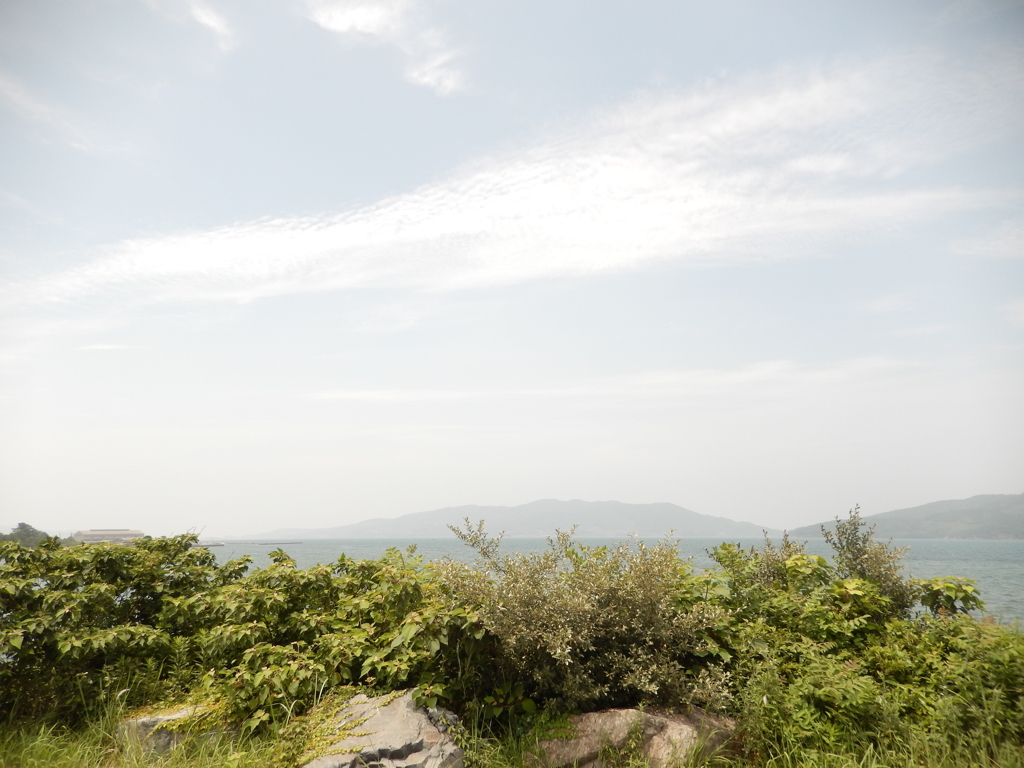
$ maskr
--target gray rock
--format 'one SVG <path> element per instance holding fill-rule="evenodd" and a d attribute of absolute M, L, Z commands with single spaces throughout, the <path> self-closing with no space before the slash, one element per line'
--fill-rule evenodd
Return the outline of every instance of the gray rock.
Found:
<path fill-rule="evenodd" d="M 130 719 L 120 724 L 116 730 L 119 740 L 141 746 L 144 750 L 157 753 L 163 753 L 178 745 L 188 734 L 169 727 L 185 718 L 195 715 L 199 710 L 195 707 L 187 707 L 169 713 Z"/>
<path fill-rule="evenodd" d="M 388 701 L 388 697 L 371 698 L 361 695 L 354 697 L 340 713 L 338 723 L 340 729 L 352 723 L 352 729 L 345 737 L 328 748 L 325 755 L 317 758 L 306 764 L 306 768 L 463 768 L 463 752 L 449 736 L 439 730 L 435 722 L 441 722 L 446 725 L 456 721 L 454 715 L 440 711 L 427 712 L 413 703 L 411 691 Z"/>
<path fill-rule="evenodd" d="M 529 759 L 532 768 L 603 768 L 602 751 L 609 748 L 619 750 L 625 747 L 632 728 L 639 728 L 642 750 L 652 768 L 662 768 L 683 762 L 699 744 L 709 751 L 720 749 L 734 732 L 735 723 L 727 718 L 715 717 L 695 707 L 685 714 L 675 714 L 627 709 L 608 710 L 573 716 L 569 722 L 575 737 L 553 739 L 540 742 L 535 753 Z"/>

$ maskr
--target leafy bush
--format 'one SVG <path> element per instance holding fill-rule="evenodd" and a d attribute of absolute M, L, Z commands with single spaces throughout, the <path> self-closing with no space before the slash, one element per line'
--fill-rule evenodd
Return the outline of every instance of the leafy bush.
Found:
<path fill-rule="evenodd" d="M 473 612 L 444 606 L 441 586 L 430 568 L 391 549 L 377 561 L 355 561 L 343 556 L 335 565 L 300 569 L 281 551 L 272 553 L 272 565 L 232 584 L 201 594 L 168 601 L 162 620 L 169 626 L 190 628 L 201 663 L 209 669 L 202 684 L 224 697 L 229 714 L 253 729 L 265 723 L 277 725 L 302 712 L 337 685 L 356 684 L 385 691 L 419 686 L 421 697 L 428 701 L 461 693 L 458 667 L 484 637 Z"/>
<path fill-rule="evenodd" d="M 272 566 L 245 576 L 246 558 L 220 566 L 206 549 L 192 547 L 195 536 L 139 540 L 132 546 L 102 544 L 60 548 L 53 541 L 35 550 L 11 543 L 0 544 L 0 717 L 54 716 L 73 721 L 104 705 L 104 699 L 118 690 L 136 703 L 188 691 L 200 682 L 207 695 L 220 700 L 227 716 L 253 729 L 277 725 L 302 712 L 337 684 L 353 683 L 383 690 L 419 686 L 425 700 L 460 694 L 458 667 L 485 638 L 472 612 L 443 606 L 441 587 L 430 569 L 392 549 L 378 561 L 353 561 L 343 556 L 335 565 L 301 570 L 282 552 L 274 552 Z"/>
<path fill-rule="evenodd" d="M 892 549 L 882 542 L 873 541 L 873 528 L 866 528 L 859 514 L 859 505 L 851 510 L 846 521 L 837 518 L 834 533 L 822 526 L 823 536 L 835 552 L 837 574 L 842 578 L 855 578 L 874 584 L 881 595 L 887 599 L 892 615 L 905 615 L 916 602 L 914 586 L 902 576 L 900 562 L 907 548 Z"/>
<path fill-rule="evenodd" d="M 172 653 L 172 636 L 158 625 L 165 601 L 206 590 L 237 577 L 246 565 L 234 563 L 219 568 L 208 550 L 191 548 L 194 536 L 169 539 L 140 539 L 131 547 L 108 544 L 62 547 L 52 538 L 33 549 L 13 542 L 0 543 L 0 716 L 31 716 L 51 712 L 73 719 L 82 716 L 101 701 L 105 685 L 115 678 L 124 684 L 117 671 L 153 670 Z"/>
<path fill-rule="evenodd" d="M 452 530 L 480 555 L 474 567 L 448 560 L 441 569 L 455 605 L 468 605 L 500 642 L 495 656 L 482 661 L 488 666 L 486 675 L 507 689 L 514 681 L 525 687 L 527 694 L 558 710 L 582 710 L 649 703 L 680 705 L 694 701 L 717 706 L 723 702 L 725 676 L 707 661 L 724 653 L 715 639 L 728 614 L 705 599 L 700 581 L 667 541 L 650 548 L 640 542 L 613 547 L 587 547 L 573 541 L 569 533 L 559 533 L 545 553 L 498 556 L 499 539 L 488 538 L 481 525 L 464 530 Z"/>
<path fill-rule="evenodd" d="M 914 579 L 911 583 L 916 592 L 918 601 L 935 615 L 960 613 L 967 614 L 973 610 L 979 610 L 985 608 L 976 584 L 973 580 L 960 577 L 942 577 L 929 579 Z"/>
<path fill-rule="evenodd" d="M 747 749 L 755 756 L 790 753 L 794 750 L 861 751 L 872 748 L 893 749 L 937 739 L 952 749 L 968 735 L 984 734 L 993 743 L 1022 743 L 1024 733 L 1024 636 L 1015 630 L 954 613 L 982 605 L 975 586 L 965 579 L 903 580 L 899 571 L 900 552 L 874 541 L 854 509 L 829 540 L 836 552 L 834 565 L 803 552 L 803 546 L 784 538 L 779 548 L 767 542 L 764 548 L 745 551 L 733 545 L 721 545 L 712 554 L 722 568 L 711 576 L 723 586 L 721 604 L 732 611 L 728 640 L 736 697 L 731 710 L 741 724 Z M 917 599 L 933 610 L 934 616 L 911 617 L 909 610 Z"/>

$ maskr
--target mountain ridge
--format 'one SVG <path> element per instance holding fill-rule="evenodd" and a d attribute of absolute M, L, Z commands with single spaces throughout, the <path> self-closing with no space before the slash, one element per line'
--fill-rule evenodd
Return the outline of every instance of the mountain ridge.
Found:
<path fill-rule="evenodd" d="M 516 506 L 463 505 L 407 514 L 394 518 L 376 518 L 346 525 L 320 528 L 281 528 L 251 536 L 258 539 L 301 538 L 446 538 L 453 535 L 446 525 L 461 525 L 465 517 L 474 523 L 482 518 L 492 535 L 503 531 L 508 538 L 531 538 L 551 536 L 556 529 L 567 530 L 575 526 L 578 537 L 618 538 L 634 534 L 645 537 L 712 538 L 758 538 L 765 533 L 777 537 L 782 531 L 753 523 L 702 514 L 670 503 L 632 504 L 615 501 L 597 501 L 543 499 Z M 1024 539 L 1024 498 L 1023 494 L 982 494 L 965 499 L 936 501 L 913 507 L 864 516 L 863 520 L 874 527 L 877 538 L 914 539 Z M 822 526 L 834 529 L 834 520 L 788 530 L 789 535 L 798 538 L 820 538 Z"/>
<path fill-rule="evenodd" d="M 875 527 L 876 539 L 947 539 L 976 540 L 982 539 L 1011 540 L 1024 539 L 1024 493 L 1018 494 L 991 494 L 977 495 L 967 499 L 937 501 L 915 507 L 896 510 L 863 517 L 864 522 Z M 834 531 L 835 520 L 789 530 L 790 536 L 821 538 L 821 526 Z"/>
<path fill-rule="evenodd" d="M 460 525 L 466 517 L 473 522 L 483 519 L 488 530 L 493 536 L 502 531 L 507 538 L 530 538 L 550 536 L 556 529 L 567 530 L 576 525 L 575 535 L 579 537 L 622 537 L 634 534 L 643 537 L 662 537 L 670 534 L 682 538 L 729 537 L 746 538 L 762 536 L 765 532 L 776 535 L 782 532 L 751 523 L 698 513 L 670 503 L 632 504 L 615 501 L 597 501 L 542 499 L 517 506 L 495 506 L 467 505 L 407 514 L 396 518 L 376 518 L 342 526 L 319 528 L 282 528 L 256 535 L 252 538 L 435 538 L 452 536 L 447 524 Z"/>

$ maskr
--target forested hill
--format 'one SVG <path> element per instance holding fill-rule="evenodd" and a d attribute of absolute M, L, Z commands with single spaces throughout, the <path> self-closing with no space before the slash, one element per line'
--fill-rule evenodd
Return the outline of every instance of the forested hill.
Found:
<path fill-rule="evenodd" d="M 575 525 L 577 537 L 624 537 L 633 533 L 643 537 L 662 537 L 670 533 L 681 538 L 720 537 L 728 538 L 761 537 L 766 529 L 756 524 L 696 513 L 670 503 L 631 504 L 614 501 L 589 502 L 580 500 L 561 501 L 547 499 L 513 507 L 468 505 L 409 514 L 397 518 L 368 520 L 353 524 L 323 529 L 281 529 L 257 535 L 261 538 L 431 538 L 452 536 L 447 524 L 460 525 L 465 517 L 474 522 L 484 520 L 487 531 L 494 534 L 504 531 L 507 537 L 514 538 L 551 536 L 556 529 L 568 530 Z"/>
<path fill-rule="evenodd" d="M 874 526 L 877 538 L 968 539 L 1024 539 L 1024 494 L 1013 495 L 980 495 L 962 500 L 938 501 L 911 508 L 864 516 L 864 522 Z M 791 530 L 790 534 L 795 537 L 821 537 L 821 524 L 832 529 L 835 520 Z"/>

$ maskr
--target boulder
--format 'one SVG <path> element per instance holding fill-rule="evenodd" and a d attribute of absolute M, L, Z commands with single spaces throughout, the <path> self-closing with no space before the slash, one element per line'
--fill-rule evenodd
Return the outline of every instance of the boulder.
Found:
<path fill-rule="evenodd" d="M 721 748 L 734 732 L 735 723 L 727 718 L 713 716 L 697 708 L 691 708 L 686 714 L 679 714 L 627 709 L 608 710 L 573 716 L 569 721 L 573 737 L 551 739 L 540 742 L 530 758 L 530 768 L 603 768 L 602 752 L 609 750 L 621 750 L 626 746 L 632 731 L 636 734 L 639 746 L 652 768 L 663 768 L 684 761 L 698 744 L 711 751 Z"/>
<path fill-rule="evenodd" d="M 336 731 L 348 730 L 341 739 L 325 749 L 323 755 L 306 764 L 306 768 L 463 768 L 463 752 L 443 730 L 455 720 L 455 716 L 440 710 L 428 711 L 414 704 L 411 691 L 400 696 L 372 698 L 361 695 L 354 697 L 339 714 Z"/>
<path fill-rule="evenodd" d="M 122 741 L 140 745 L 144 750 L 157 753 L 166 752 L 181 742 L 187 734 L 175 729 L 173 725 L 179 725 L 181 720 L 197 714 L 199 710 L 195 707 L 186 707 L 163 714 L 133 718 L 122 722 L 117 729 L 117 737 Z"/>

